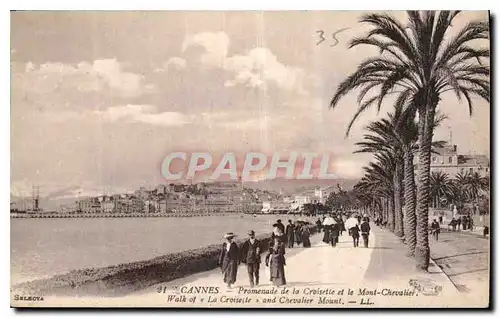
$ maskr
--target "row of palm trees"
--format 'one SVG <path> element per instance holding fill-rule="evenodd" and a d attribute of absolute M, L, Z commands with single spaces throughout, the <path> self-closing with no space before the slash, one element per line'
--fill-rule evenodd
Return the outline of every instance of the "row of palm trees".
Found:
<path fill-rule="evenodd" d="M 374 161 L 365 168 L 365 176 L 355 188 L 361 199 L 375 207 L 379 207 L 387 218 L 389 227 L 398 237 L 403 237 L 408 247 L 408 254 L 414 256 L 420 269 L 428 270 L 430 254 L 428 234 L 429 206 L 432 197 L 430 168 L 432 147 L 438 143 L 433 140 L 434 129 L 445 118 L 437 111 L 443 94 L 451 90 L 459 100 L 465 99 L 472 114 L 473 98 L 478 97 L 490 102 L 489 71 L 489 49 L 487 43 L 485 48 L 476 45 L 482 40 L 489 40 L 488 22 L 472 21 L 459 30 L 453 30 L 452 23 L 460 11 L 407 11 L 407 18 L 404 23 L 387 14 L 367 14 L 359 22 L 368 24 L 371 28 L 365 36 L 352 39 L 350 47 L 361 45 L 378 47 L 380 53 L 363 61 L 337 88 L 331 101 L 330 108 L 336 108 L 341 98 L 352 91 L 358 91 L 358 108 L 347 129 L 346 137 L 354 123 L 363 112 L 371 107 L 375 107 L 379 110 L 388 96 L 395 96 L 394 108 L 388 119 L 383 119 L 369 125 L 363 141 L 358 144 L 360 152 L 374 152 Z M 417 155 L 417 165 L 412 163 Z M 415 167 L 417 172 L 415 181 Z"/>
<path fill-rule="evenodd" d="M 430 177 L 432 206 L 435 208 L 439 208 L 443 206 L 452 204 L 461 208 L 466 203 L 478 204 L 478 200 L 482 197 L 486 197 L 489 189 L 489 179 L 482 176 L 477 172 L 458 173 L 453 179 L 447 174 L 437 170 L 436 172 L 432 172 Z"/>

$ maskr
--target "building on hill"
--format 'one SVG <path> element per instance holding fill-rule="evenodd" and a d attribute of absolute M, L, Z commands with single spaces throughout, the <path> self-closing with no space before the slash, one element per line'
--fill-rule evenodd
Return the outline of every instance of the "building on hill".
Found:
<path fill-rule="evenodd" d="M 293 201 L 291 205 L 291 210 L 294 211 L 298 211 L 302 210 L 304 205 L 307 204 L 313 204 L 320 203 L 320 198 L 315 195 L 316 190 L 307 190 L 309 191 L 305 191 L 299 195 L 295 195 Z"/>
<path fill-rule="evenodd" d="M 448 174 L 449 177 L 453 178 L 458 174 L 474 173 L 476 172 L 484 177 L 489 176 L 489 160 L 486 155 L 462 154 L 459 153 L 457 145 L 448 143 L 441 147 L 435 147 L 431 156 L 431 161 L 430 168 L 431 172 L 440 172 Z M 418 170 L 418 164 L 415 169 Z"/>
<path fill-rule="evenodd" d="M 83 198 L 76 201 L 76 212 L 88 214 L 97 213 L 101 212 L 101 205 L 98 198 L 96 197 L 91 197 L 87 198 Z"/>
<path fill-rule="evenodd" d="M 261 213 L 268 214 L 279 214 L 288 213 L 290 210 L 290 203 L 266 201 L 262 203 L 262 206 Z"/>
<path fill-rule="evenodd" d="M 330 194 L 334 192 L 334 187 L 332 186 L 327 186 L 329 187 L 316 188 L 314 194 L 315 197 L 319 198 L 319 203 L 325 204 Z"/>

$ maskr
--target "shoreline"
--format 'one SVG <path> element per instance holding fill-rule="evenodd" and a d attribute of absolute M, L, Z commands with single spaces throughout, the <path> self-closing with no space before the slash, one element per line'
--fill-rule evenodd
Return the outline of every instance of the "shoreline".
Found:
<path fill-rule="evenodd" d="M 282 215 L 299 215 L 297 214 L 267 214 L 259 213 L 225 212 L 219 213 L 181 213 L 159 214 L 130 213 L 124 214 L 106 213 L 86 214 L 82 214 L 78 215 L 74 214 L 69 215 L 63 214 L 40 214 L 18 215 L 10 215 L 10 219 L 61 219 L 76 218 L 74 219 L 89 218 L 164 218 L 187 217 L 197 217 L 216 216 L 220 216 L 247 215 L 252 216 L 255 214 L 256 216 L 263 215 L 267 216 L 269 215 L 273 215 L 277 216 Z"/>
<path fill-rule="evenodd" d="M 189 276 L 194 274 L 216 269 L 221 246 L 221 243 L 169 254 L 142 261 L 138 261 L 97 268 L 85 268 L 70 271 L 64 274 L 55 275 L 48 278 L 41 278 L 21 283 L 11 286 L 11 293 L 22 293 L 49 296 L 53 295 L 70 296 L 82 296 L 95 295 L 111 297 L 128 294 L 158 284 Z M 264 245 L 262 253 L 266 251 L 271 237 L 271 233 L 256 236 Z M 312 235 L 317 233 L 315 225 L 308 225 Z M 244 238 L 234 241 L 239 245 L 243 244 Z"/>

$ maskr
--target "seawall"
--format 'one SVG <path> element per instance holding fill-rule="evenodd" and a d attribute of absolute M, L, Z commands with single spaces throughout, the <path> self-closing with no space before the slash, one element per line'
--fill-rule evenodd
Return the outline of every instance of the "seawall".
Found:
<path fill-rule="evenodd" d="M 141 290 L 154 285 L 185 277 L 197 273 L 216 269 L 221 244 L 214 244 L 205 247 L 169 254 L 144 261 L 135 262 L 100 268 L 91 268 L 72 271 L 66 274 L 58 275 L 45 279 L 41 279 L 23 283 L 12 287 L 12 291 L 21 294 L 49 296 L 49 295 L 80 296 L 98 295 L 103 296 L 118 296 Z M 256 236 L 263 244 L 263 252 L 268 250 L 271 234 Z M 312 234 L 316 233 L 316 226 L 309 225 Z M 236 241 L 240 246 L 243 242 L 242 238 Z"/>

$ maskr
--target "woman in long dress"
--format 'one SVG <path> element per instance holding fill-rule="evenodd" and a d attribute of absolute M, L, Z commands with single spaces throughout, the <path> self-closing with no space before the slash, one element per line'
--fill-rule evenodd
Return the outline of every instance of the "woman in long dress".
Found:
<path fill-rule="evenodd" d="M 224 283 L 226 283 L 228 288 L 236 282 L 238 265 L 239 261 L 239 250 L 237 244 L 232 239 L 236 236 L 231 232 L 223 236 L 227 240 L 223 244 L 219 258 L 219 264 L 221 268 Z"/>
<path fill-rule="evenodd" d="M 308 227 L 306 226 L 304 226 L 302 232 L 302 237 L 303 247 L 311 247 L 310 236 L 310 231 Z"/>
<path fill-rule="evenodd" d="M 328 224 L 327 225 L 323 225 L 323 229 L 324 233 L 322 241 L 325 243 L 330 243 L 330 233 L 332 229 L 332 225 Z"/>
<path fill-rule="evenodd" d="M 285 245 L 281 236 L 276 236 L 273 241 L 268 254 L 266 257 L 266 266 L 269 266 L 270 270 L 270 279 L 274 286 L 281 286 L 286 285 L 286 281 L 284 267 L 286 265 L 285 260 Z"/>
<path fill-rule="evenodd" d="M 295 233 L 295 237 L 297 245 L 300 246 L 302 242 L 302 234 L 303 226 L 301 222 L 296 222 Z"/>

